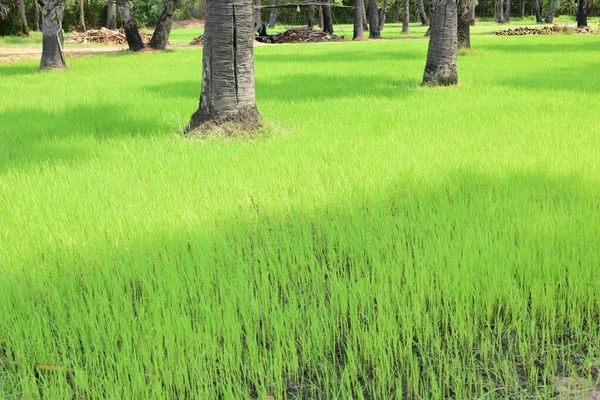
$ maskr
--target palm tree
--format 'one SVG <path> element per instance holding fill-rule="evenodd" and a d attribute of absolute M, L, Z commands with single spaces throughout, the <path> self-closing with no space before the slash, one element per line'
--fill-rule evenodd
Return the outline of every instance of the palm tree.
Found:
<path fill-rule="evenodd" d="M 585 0 L 578 0 L 577 5 L 577 26 L 579 27 L 583 27 L 588 26 L 587 21 L 586 3 Z"/>
<path fill-rule="evenodd" d="M 107 5 L 107 15 L 106 28 L 111 30 L 115 30 L 117 28 L 116 21 L 116 5 L 115 0 L 108 0 Z"/>
<path fill-rule="evenodd" d="M 510 23 L 511 7 L 511 0 L 506 0 L 506 10 L 504 16 L 504 20 L 506 23 Z"/>
<path fill-rule="evenodd" d="M 377 0 L 369 0 L 369 37 L 372 39 L 380 39 L 379 20 L 379 16 L 377 4 Z"/>
<path fill-rule="evenodd" d="M 80 24 L 84 33 L 86 30 L 85 18 L 84 9 L 84 0 L 79 0 L 79 14 Z"/>
<path fill-rule="evenodd" d="M 186 132 L 223 125 L 232 124 L 244 129 L 256 129 L 260 124 L 260 115 L 255 104 L 254 58 L 253 46 L 254 40 L 254 13 L 252 0 L 206 0 L 205 37 L 203 56 L 202 89 L 199 108 L 193 115 Z"/>
<path fill-rule="evenodd" d="M 546 18 L 545 18 L 544 22 L 548 23 L 552 23 L 553 22 L 553 18 L 556 5 L 556 0 L 551 0 L 547 14 Z"/>
<path fill-rule="evenodd" d="M 24 0 L 20 0 L 18 1 L 18 5 L 19 15 L 21 20 L 22 26 L 22 33 L 29 38 L 30 34 L 26 16 L 26 11 L 25 7 Z"/>
<path fill-rule="evenodd" d="M 471 2 L 470 0 L 458 0 L 458 22 L 457 20 L 458 28 L 458 47 L 462 48 L 471 49 L 470 35 L 471 17 L 471 12 L 470 8 Z"/>
<path fill-rule="evenodd" d="M 323 12 L 323 24 L 322 26 L 323 32 L 327 32 L 330 35 L 334 33 L 333 22 L 332 12 L 331 7 L 331 1 L 329 0 L 325 0 L 322 8 Z"/>
<path fill-rule="evenodd" d="M 539 0 L 535 0 L 534 4 L 535 4 L 536 22 L 536 23 L 540 24 L 544 22 L 543 21 L 541 15 L 541 9 Z"/>
<path fill-rule="evenodd" d="M 364 10 L 364 0 L 355 0 L 354 17 L 354 29 L 353 40 L 363 40 L 364 38 L 363 20 Z"/>
<path fill-rule="evenodd" d="M 422 85 L 429 86 L 453 85 L 458 83 L 457 60 L 457 49 L 458 45 L 457 34 L 457 6 L 455 0 L 435 0 L 432 16 L 430 38 L 427 58 Z"/>
<path fill-rule="evenodd" d="M 279 8 L 275 7 L 274 7 L 270 9 L 269 23 L 268 27 L 271 29 L 275 28 L 275 27 L 279 13 Z M 280 0 L 271 0 L 271 5 L 275 5 L 279 4 Z"/>
<path fill-rule="evenodd" d="M 42 70 L 63 69 L 67 68 L 63 52 L 64 41 L 62 27 L 62 23 L 65 7 L 65 0 L 37 0 L 42 12 L 42 33 L 43 31 L 42 54 L 40 68 Z"/>
<path fill-rule="evenodd" d="M 410 5 L 409 0 L 404 0 L 404 10 L 403 17 L 402 22 L 403 20 L 402 27 L 402 33 L 405 34 L 409 34 L 410 32 Z"/>
<path fill-rule="evenodd" d="M 134 19 L 134 14 L 132 6 L 130 0 L 117 0 L 117 4 L 119 9 L 120 16 L 122 21 L 128 45 L 130 50 L 135 51 L 140 51 L 145 47 L 140 34 L 137 26 Z"/>
<path fill-rule="evenodd" d="M 154 31 L 152 37 L 148 46 L 153 49 L 158 50 L 165 50 L 169 39 L 174 13 L 178 5 L 176 0 L 163 0 L 163 10 L 159 18 Z"/>

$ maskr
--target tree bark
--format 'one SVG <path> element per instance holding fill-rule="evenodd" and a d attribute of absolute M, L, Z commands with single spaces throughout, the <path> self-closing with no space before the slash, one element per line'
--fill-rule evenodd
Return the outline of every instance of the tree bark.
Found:
<path fill-rule="evenodd" d="M 403 16 L 402 21 L 403 19 L 402 29 L 402 33 L 405 34 L 409 34 L 410 32 L 410 5 L 409 0 L 404 0 L 404 5 L 403 3 L 404 9 Z"/>
<path fill-rule="evenodd" d="M 30 33 L 27 21 L 26 15 L 26 11 L 25 7 L 24 0 L 19 0 L 18 5 L 19 13 L 22 25 L 22 34 L 28 37 L 30 36 Z"/>
<path fill-rule="evenodd" d="M 163 0 L 163 10 L 159 18 L 154 31 L 152 37 L 148 46 L 153 49 L 158 50 L 165 50 L 168 42 L 172 25 L 173 15 L 177 6 L 176 0 Z"/>
<path fill-rule="evenodd" d="M 359 41 L 360 40 L 364 40 L 363 19 L 364 0 L 355 0 L 354 17 L 354 27 L 353 40 Z"/>
<path fill-rule="evenodd" d="M 377 0 L 369 0 L 369 14 L 370 18 L 369 23 L 369 35 L 370 39 L 380 39 L 379 22 L 379 17 L 378 13 Z"/>
<path fill-rule="evenodd" d="M 506 0 L 506 10 L 504 15 L 504 19 L 505 23 L 510 23 L 511 7 L 511 0 Z"/>
<path fill-rule="evenodd" d="M 84 10 L 84 0 L 79 0 L 79 21 L 83 31 L 85 32 L 87 30 L 86 28 Z"/>
<path fill-rule="evenodd" d="M 134 14 L 130 0 L 117 0 L 117 4 L 118 6 L 121 19 L 125 33 L 129 49 L 136 52 L 141 50 L 145 48 L 144 44 L 134 19 Z"/>
<path fill-rule="evenodd" d="M 40 8 L 38 3 L 36 2 L 38 1 L 34 1 L 34 15 L 33 30 L 37 32 L 40 31 Z"/>
<path fill-rule="evenodd" d="M 536 23 L 540 24 L 544 22 L 543 21 L 541 15 L 541 9 L 539 0 L 535 0 L 534 2 L 535 6 L 536 19 Z"/>
<path fill-rule="evenodd" d="M 262 19 L 260 7 L 261 5 L 261 1 L 259 0 L 253 0 L 254 12 L 255 30 L 254 28 L 255 33 L 261 26 L 262 24 Z"/>
<path fill-rule="evenodd" d="M 455 0 L 437 0 L 432 15 L 430 39 L 426 63 L 422 85 L 431 86 L 454 85 L 458 83 L 457 60 L 457 6 Z"/>
<path fill-rule="evenodd" d="M 476 17 L 475 14 L 476 4 L 476 0 L 471 0 L 470 7 L 470 11 L 471 15 L 470 20 L 470 25 L 473 26 L 475 25 L 475 21 Z"/>
<path fill-rule="evenodd" d="M 458 25 L 457 29 L 458 37 L 458 48 L 462 48 L 471 49 L 470 34 L 471 13 L 470 10 L 470 0 L 459 0 L 458 5 L 458 19 L 457 23 Z"/>
<path fill-rule="evenodd" d="M 334 33 L 333 22 L 331 6 L 331 4 L 330 0 L 325 0 L 323 7 L 323 31 L 328 33 L 330 35 Z"/>
<path fill-rule="evenodd" d="M 363 4 L 363 29 L 365 32 L 369 31 L 369 28 L 367 14 L 367 9 L 366 5 L 367 4 Z M 362 2 L 364 3 L 364 1 Z"/>
<path fill-rule="evenodd" d="M 64 41 L 62 29 L 62 22 L 65 8 L 65 4 L 64 0 L 38 0 L 41 9 L 42 17 L 42 30 L 43 34 L 42 47 L 42 53 L 40 66 L 40 70 L 67 69 L 63 51 Z"/>
<path fill-rule="evenodd" d="M 521 9 L 520 16 L 522 20 L 524 18 L 525 8 L 525 0 L 521 0 Z"/>
<path fill-rule="evenodd" d="M 387 0 L 383 0 L 385 1 L 382 4 L 382 8 L 380 9 L 379 16 L 379 30 L 381 33 L 384 29 L 387 15 Z"/>
<path fill-rule="evenodd" d="M 314 29 L 315 11 L 315 6 L 309 6 L 308 11 L 308 25 L 307 23 L 308 28 L 313 29 Z"/>
<path fill-rule="evenodd" d="M 203 57 L 202 90 L 199 108 L 193 115 L 186 131 L 188 133 L 198 129 L 205 130 L 215 126 L 233 124 L 238 128 L 252 130 L 260 126 L 260 116 L 255 103 L 254 58 L 253 46 L 254 40 L 254 19 L 252 3 L 246 0 L 207 0 L 205 24 L 205 37 Z"/>
<path fill-rule="evenodd" d="M 584 27 L 588 26 L 587 19 L 587 13 L 585 0 L 578 0 L 577 5 L 577 26 L 580 27 Z"/>
<path fill-rule="evenodd" d="M 498 0 L 496 8 L 496 22 L 500 24 L 504 24 L 505 23 L 504 16 L 504 0 Z"/>
<path fill-rule="evenodd" d="M 429 19 L 424 6 L 423 0 L 417 0 L 417 4 L 419 11 L 421 21 L 423 26 L 428 26 L 429 24 Z"/>
<path fill-rule="evenodd" d="M 323 29 L 324 25 L 324 18 L 323 7 L 321 6 L 319 6 L 319 28 Z"/>
<path fill-rule="evenodd" d="M 552 23 L 553 21 L 554 13 L 556 5 L 556 0 L 551 0 L 546 18 L 545 18 L 544 22 L 548 23 Z"/>
<path fill-rule="evenodd" d="M 116 20 L 116 4 L 115 0 L 108 0 L 107 5 L 107 17 L 106 28 L 111 30 L 115 30 L 117 29 Z"/>
<path fill-rule="evenodd" d="M 275 28 L 279 12 L 279 8 L 272 8 L 270 11 L 269 25 L 267 26 L 271 29 Z M 275 5 L 279 4 L 279 0 L 272 0 L 270 4 Z"/>

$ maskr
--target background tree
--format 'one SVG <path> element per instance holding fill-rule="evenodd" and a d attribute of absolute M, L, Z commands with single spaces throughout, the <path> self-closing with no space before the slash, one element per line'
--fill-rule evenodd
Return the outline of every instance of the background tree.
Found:
<path fill-rule="evenodd" d="M 364 10 L 364 0 L 355 0 L 354 17 L 354 27 L 353 40 L 363 40 L 364 38 L 363 20 Z"/>
<path fill-rule="evenodd" d="M 4 20 L 8 15 L 10 11 L 10 9 L 1 3 L 0 4 L 0 21 Z"/>
<path fill-rule="evenodd" d="M 536 19 L 536 23 L 540 24 L 543 23 L 543 18 L 542 20 L 541 13 L 540 0 L 534 0 L 535 10 Z"/>
<path fill-rule="evenodd" d="M 404 8 L 402 23 L 402 33 L 405 34 L 409 34 L 410 32 L 410 4 L 409 0 L 403 0 L 403 4 Z"/>
<path fill-rule="evenodd" d="M 168 43 L 173 20 L 173 16 L 177 7 L 177 0 L 164 0 L 163 5 L 163 10 L 160 16 L 148 46 L 153 49 L 158 50 L 165 50 Z"/>
<path fill-rule="evenodd" d="M 504 24 L 505 23 L 504 16 L 504 0 L 497 0 L 496 7 L 496 22 L 500 24 Z"/>
<path fill-rule="evenodd" d="M 84 2 L 83 0 L 79 0 L 79 22 L 81 27 L 84 32 L 87 30 L 86 27 L 84 9 Z"/>
<path fill-rule="evenodd" d="M 117 28 L 116 21 L 116 5 L 115 0 L 108 0 L 107 5 L 107 13 L 106 28 L 111 30 L 115 30 Z"/>
<path fill-rule="evenodd" d="M 117 0 L 117 2 L 121 19 L 125 33 L 129 49 L 133 51 L 139 51 L 145 48 L 145 47 L 140 34 L 136 23 L 135 22 L 133 9 L 130 0 Z"/>
<path fill-rule="evenodd" d="M 471 15 L 470 4 L 470 0 L 458 0 L 458 19 L 457 23 L 458 43 L 458 48 L 463 48 L 470 49 L 471 47 L 470 37 Z"/>
<path fill-rule="evenodd" d="M 556 0 L 551 0 L 550 3 L 546 18 L 545 17 L 544 22 L 548 23 L 552 23 L 553 21 L 554 13 L 556 5 Z"/>
<path fill-rule="evenodd" d="M 457 58 L 457 48 L 458 44 L 457 35 L 457 5 L 455 0 L 435 0 L 432 16 L 430 37 L 426 65 L 422 84 L 428 86 L 454 85 L 458 83 Z"/>
<path fill-rule="evenodd" d="M 39 6 L 37 2 L 38 1 L 34 1 L 34 13 L 33 30 L 37 32 L 40 30 L 40 22 L 39 24 L 40 18 L 40 13 Z"/>
<path fill-rule="evenodd" d="M 511 0 L 506 0 L 506 9 L 504 15 L 504 19 L 505 23 L 510 23 L 511 5 Z"/>
<path fill-rule="evenodd" d="M 273 7 L 275 8 L 271 8 L 270 12 L 269 23 L 269 28 L 271 29 L 275 28 L 276 23 L 279 12 L 279 8 Z M 280 3 L 280 0 L 271 0 L 271 5 L 276 5 Z"/>
<path fill-rule="evenodd" d="M 422 24 L 424 26 L 428 26 L 429 24 L 429 18 L 426 12 L 423 0 L 415 0 L 415 8 L 417 8 L 419 12 L 419 16 Z"/>
<path fill-rule="evenodd" d="M 333 19 L 331 7 L 331 1 L 329 0 L 325 0 L 323 6 L 322 5 L 323 15 L 323 23 L 322 27 L 323 31 L 328 33 L 330 35 L 334 33 L 333 23 Z"/>
<path fill-rule="evenodd" d="M 382 6 L 379 11 L 379 30 L 381 33 L 384 29 L 387 16 L 387 0 L 383 0 Z"/>
<path fill-rule="evenodd" d="M 369 35 L 370 39 L 380 39 L 379 22 L 379 14 L 378 9 L 377 0 L 369 0 Z"/>
<path fill-rule="evenodd" d="M 578 0 L 577 3 L 577 26 L 579 27 L 583 27 L 588 26 L 587 22 L 587 18 L 586 1 L 584 0 Z"/>
<path fill-rule="evenodd" d="M 203 56 L 202 89 L 199 108 L 193 115 L 186 131 L 189 132 L 211 126 L 233 123 L 244 129 L 256 129 L 260 124 L 260 116 L 255 103 L 254 58 L 253 48 L 254 38 L 254 15 L 252 2 L 248 0 L 207 0 L 205 20 L 205 38 Z"/>
<path fill-rule="evenodd" d="M 42 45 L 42 54 L 40 66 L 40 70 L 67 69 L 63 51 L 64 41 L 62 27 L 62 23 L 65 7 L 65 0 L 37 0 L 40 6 L 42 14 L 42 30 L 43 34 Z"/>
<path fill-rule="evenodd" d="M 22 28 L 22 33 L 27 37 L 31 36 L 30 35 L 29 29 L 26 16 L 26 11 L 25 7 L 24 0 L 19 0 L 18 3 L 18 7 L 19 15 L 21 20 Z"/>

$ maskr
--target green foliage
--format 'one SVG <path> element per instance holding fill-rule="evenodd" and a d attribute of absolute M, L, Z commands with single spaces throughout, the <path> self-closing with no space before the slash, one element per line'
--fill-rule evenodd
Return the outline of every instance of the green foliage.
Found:
<path fill-rule="evenodd" d="M 554 378 L 597 376 L 599 366 L 600 238 L 600 137 L 598 133 L 600 37 L 555 36 L 551 37 L 474 37 L 477 56 L 460 58 L 461 87 L 435 90 L 419 88 L 428 42 L 416 40 L 256 48 L 257 101 L 261 113 L 278 131 L 267 138 L 197 140 L 179 136 L 199 102 L 201 51 L 71 59 L 68 73 L 39 74 L 36 61 L 0 67 L 0 93 L 7 93 L 0 107 L 0 397 L 33 399 L 108 398 L 306 398 L 555 399 Z M 73 369 L 46 370 L 40 364 Z"/>

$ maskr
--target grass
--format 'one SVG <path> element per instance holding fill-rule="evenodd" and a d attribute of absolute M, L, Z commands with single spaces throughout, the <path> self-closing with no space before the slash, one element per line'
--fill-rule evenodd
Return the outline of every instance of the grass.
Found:
<path fill-rule="evenodd" d="M 197 106 L 200 87 L 201 50 L 72 59 L 68 72 L 41 74 L 34 61 L 0 67 L 0 398 L 227 398 L 391 398 L 462 399 L 549 398 L 560 395 L 552 382 L 567 376 L 597 383 L 600 366 L 600 188 L 599 37 L 557 36 L 549 37 L 475 37 L 476 55 L 459 58 L 460 88 L 428 89 L 419 87 L 425 61 L 426 40 L 261 47 L 256 49 L 257 103 L 272 132 L 254 139 L 186 139 L 179 136 Z"/>

